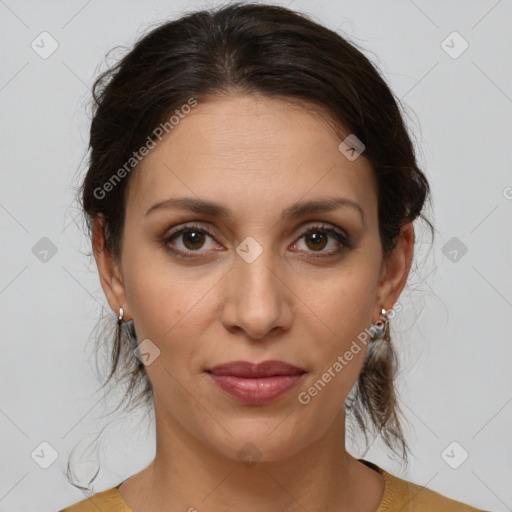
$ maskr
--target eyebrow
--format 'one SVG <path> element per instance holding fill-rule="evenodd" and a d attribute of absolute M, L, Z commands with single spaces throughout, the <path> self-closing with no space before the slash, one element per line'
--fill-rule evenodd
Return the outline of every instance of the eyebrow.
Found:
<path fill-rule="evenodd" d="M 233 216 L 233 212 L 229 209 L 219 204 L 212 201 L 190 197 L 173 197 L 154 204 L 146 211 L 145 216 L 155 211 L 169 209 L 176 209 L 187 210 L 195 213 L 225 218 Z M 314 200 L 298 202 L 283 210 L 281 217 L 287 219 L 313 213 L 317 213 L 328 212 L 343 207 L 349 207 L 359 212 L 364 225 L 366 226 L 366 215 L 364 211 L 358 203 L 347 198 L 339 197 L 320 200 Z"/>

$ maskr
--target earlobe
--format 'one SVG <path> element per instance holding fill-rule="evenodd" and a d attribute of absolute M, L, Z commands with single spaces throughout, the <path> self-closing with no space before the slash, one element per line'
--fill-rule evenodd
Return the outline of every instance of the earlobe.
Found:
<path fill-rule="evenodd" d="M 383 263 L 379 285 L 376 300 L 374 316 L 379 317 L 381 308 L 391 309 L 398 299 L 406 283 L 410 269 L 412 260 L 414 245 L 414 230 L 412 222 L 408 222 L 402 225 L 395 247 Z"/>
<path fill-rule="evenodd" d="M 126 299 L 124 285 L 118 262 L 114 256 L 109 252 L 105 246 L 105 233 L 103 216 L 100 214 L 92 220 L 92 242 L 93 252 L 97 267 L 101 286 L 111 309 L 117 317 L 119 313 L 119 308 L 123 308 L 125 321 L 129 321 L 131 317 Z"/>

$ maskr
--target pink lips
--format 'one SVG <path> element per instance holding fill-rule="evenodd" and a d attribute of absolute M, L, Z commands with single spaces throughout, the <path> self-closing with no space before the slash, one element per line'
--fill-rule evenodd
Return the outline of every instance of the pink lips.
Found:
<path fill-rule="evenodd" d="M 306 372 L 299 368 L 282 361 L 274 360 L 268 360 L 258 364 L 242 361 L 234 361 L 211 368 L 206 371 L 216 384 L 224 391 L 241 402 L 249 404 L 265 404 L 277 399 L 296 386 Z"/>

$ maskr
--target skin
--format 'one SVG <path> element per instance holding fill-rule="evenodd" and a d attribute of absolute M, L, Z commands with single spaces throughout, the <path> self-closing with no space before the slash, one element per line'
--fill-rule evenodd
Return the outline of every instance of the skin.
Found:
<path fill-rule="evenodd" d="M 384 493 L 383 477 L 345 451 L 345 401 L 360 372 L 366 353 L 367 345 L 306 405 L 299 403 L 297 394 L 310 388 L 363 331 L 378 320 L 382 307 L 391 310 L 405 285 L 413 254 L 414 234 L 412 223 L 404 224 L 394 252 L 384 261 L 378 234 L 377 191 L 373 171 L 364 154 L 351 162 L 338 149 L 340 140 L 325 114 L 282 100 L 233 94 L 201 101 L 141 162 L 129 179 L 121 258 L 118 262 L 104 248 L 100 217 L 93 222 L 93 247 L 102 287 L 113 312 L 124 309 L 124 320 L 134 320 L 139 341 L 150 339 L 161 353 L 146 369 L 154 389 L 157 447 L 155 461 L 120 485 L 120 494 L 134 512 L 170 510 L 282 512 L 333 510 L 376 511 Z M 308 371 L 299 386 L 268 405 L 247 405 L 236 401 L 217 387 L 204 369 L 233 360 L 261 361 L 269 359 L 283 360 Z M 227 219 L 180 210 L 158 210 L 146 216 L 145 212 L 156 202 L 180 195 L 212 200 L 234 211 Z M 284 220 L 281 211 L 299 200 L 322 199 L 340 196 L 358 202 L 366 218 L 365 225 L 357 209 L 346 207 Z M 314 257 L 334 251 L 341 246 L 332 235 L 316 246 L 311 235 L 300 235 L 303 229 L 320 224 L 347 231 L 354 245 L 333 256 Z M 199 257 L 177 257 L 164 250 L 163 237 L 188 222 L 210 229 L 215 237 L 206 234 L 199 242 L 185 233 L 168 244 Z M 237 254 L 236 247 L 249 235 L 262 247 L 263 253 L 250 264 Z M 242 463 L 236 454 L 248 441 L 256 446 L 262 456 L 252 468 Z"/>

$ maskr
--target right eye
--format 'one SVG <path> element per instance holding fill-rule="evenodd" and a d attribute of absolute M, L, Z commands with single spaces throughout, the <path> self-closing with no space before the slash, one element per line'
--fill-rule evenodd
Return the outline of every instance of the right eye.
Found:
<path fill-rule="evenodd" d="M 195 252 L 205 252 L 199 250 L 204 246 L 206 237 L 210 237 L 213 238 L 214 236 L 208 229 L 195 225 L 187 225 L 165 236 L 162 243 L 167 249 L 176 254 L 188 257 Z M 180 244 L 175 242 L 175 240 L 181 241 L 181 247 L 179 247 Z"/>

